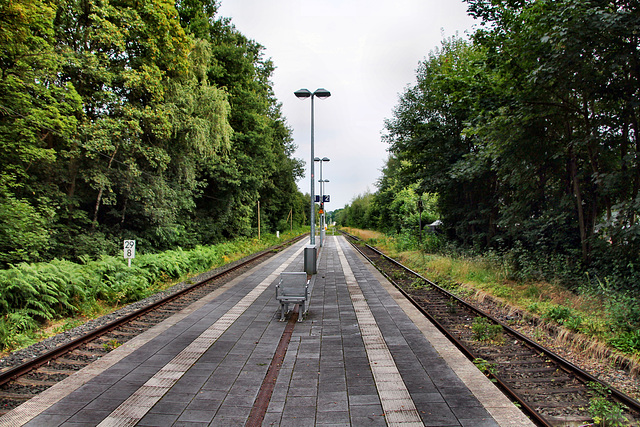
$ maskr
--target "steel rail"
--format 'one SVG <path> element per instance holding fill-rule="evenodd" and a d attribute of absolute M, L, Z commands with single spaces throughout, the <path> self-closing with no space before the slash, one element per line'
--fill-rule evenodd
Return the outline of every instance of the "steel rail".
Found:
<path fill-rule="evenodd" d="M 401 294 L 433 324 L 442 333 L 471 361 L 473 362 L 476 358 L 469 348 L 466 346 L 452 334 L 434 317 L 427 311 L 387 274 L 383 270 L 379 270 Z M 552 427 L 539 413 L 529 406 L 525 400 L 516 392 L 498 377 L 489 371 L 486 375 L 491 379 L 495 380 L 495 384 L 511 399 L 519 404 L 524 413 L 531 417 L 538 426 L 545 427 Z M 376 266 L 375 262 L 368 257 L 358 246 L 352 244 L 353 247 L 374 266 Z M 366 246 L 380 255 L 384 256 L 380 251 L 368 245 Z M 444 292 L 448 295 L 459 300 L 458 298 L 446 291 Z M 401 266 L 409 271 L 406 267 Z"/>
<path fill-rule="evenodd" d="M 454 299 L 465 307 L 479 315 L 487 318 L 504 328 L 511 334 L 535 351 L 543 354 L 553 361 L 566 372 L 573 374 L 585 383 L 592 382 L 600 384 L 610 391 L 610 396 L 620 403 L 625 405 L 635 412 L 640 413 L 640 402 L 632 398 L 621 391 L 602 381 L 550 350 L 546 348 L 492 316 L 441 287 L 423 276 L 383 253 L 378 249 L 363 242 L 367 247 L 388 261 L 430 284 L 434 288 L 448 297 Z M 415 306 L 437 326 L 467 357 L 473 360 L 473 356 L 469 350 L 446 330 L 443 326 L 428 313 L 405 291 L 389 276 L 382 272 L 399 291 Z M 524 407 L 535 413 L 518 394 L 494 374 L 489 374 Z M 353 246 L 375 266 L 375 263 L 360 250 L 357 245 Z M 536 419 L 540 418 L 542 425 L 550 425 L 536 413 Z M 358 237 L 342 232 L 355 240 L 362 241 Z"/>
<path fill-rule="evenodd" d="M 72 340 L 65 344 L 44 353 L 19 365 L 0 373 L 0 386 L 20 377 L 58 357 L 75 349 L 85 343 L 89 342 L 110 331 L 166 304 L 202 286 L 209 281 L 219 278 L 244 266 L 276 250 L 301 240 L 306 234 L 297 237 L 272 248 L 259 252 L 251 256 L 240 263 L 220 272 L 209 278 L 200 281 L 194 284 L 169 295 L 146 306 L 125 315 Z"/>

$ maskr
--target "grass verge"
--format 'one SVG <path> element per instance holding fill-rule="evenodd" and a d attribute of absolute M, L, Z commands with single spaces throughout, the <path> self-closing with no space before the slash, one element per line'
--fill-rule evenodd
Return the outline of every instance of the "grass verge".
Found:
<path fill-rule="evenodd" d="M 154 254 L 143 254 L 134 259 L 131 267 L 127 267 L 127 261 L 118 257 L 107 257 L 81 264 L 58 259 L 49 263 L 19 264 L 9 269 L 0 271 L 0 357 L 7 353 L 27 346 L 53 335 L 72 328 L 86 321 L 114 311 L 122 306 L 145 298 L 191 277 L 260 251 L 306 232 L 306 228 L 281 234 L 280 238 L 270 234 L 262 235 L 260 239 L 241 238 L 216 245 L 197 247 L 191 250 L 175 250 Z"/>
<path fill-rule="evenodd" d="M 555 336 L 558 343 L 600 359 L 607 359 L 616 366 L 623 366 L 636 376 L 640 373 L 640 334 L 637 330 L 637 321 L 640 316 L 634 313 L 640 302 L 637 297 L 614 295 L 608 292 L 574 293 L 555 283 L 512 280 L 511 268 L 498 257 L 491 254 L 481 257 L 451 256 L 439 254 L 428 254 L 414 250 L 402 250 L 404 245 L 398 243 L 394 237 L 371 231 L 346 228 L 344 230 L 361 238 L 449 291 L 466 298 L 471 298 L 480 302 L 488 298 L 533 321 L 541 331 L 545 330 Z"/>

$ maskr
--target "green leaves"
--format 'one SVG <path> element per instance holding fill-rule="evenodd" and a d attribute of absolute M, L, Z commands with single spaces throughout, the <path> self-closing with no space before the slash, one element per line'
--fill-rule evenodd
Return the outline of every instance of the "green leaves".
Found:
<path fill-rule="evenodd" d="M 44 252 L 48 249 L 50 234 L 49 230 L 51 218 L 51 211 L 44 210 L 39 212 L 30 204 L 26 201 L 17 199 L 10 193 L 0 186 L 0 263 L 26 261 L 41 258 Z"/>
<path fill-rule="evenodd" d="M 60 260 L 35 264 L 21 263 L 0 272 L 0 350 L 29 343 L 28 335 L 46 320 L 53 320 L 79 313 L 87 315 L 98 302 L 118 306 L 142 299 L 157 291 L 169 281 L 183 278 L 188 275 L 204 272 L 223 265 L 246 254 L 252 253 L 276 244 L 281 240 L 272 235 L 263 235 L 260 241 L 243 238 L 213 246 L 200 246 L 188 251 L 180 249 L 159 254 L 142 254 L 136 257 L 131 268 L 122 257 L 103 257 L 99 260 L 81 264 Z"/>
<path fill-rule="evenodd" d="M 454 38 L 445 41 L 419 65 L 416 84 L 406 90 L 387 125 L 385 139 L 390 145 L 394 168 L 385 171 L 376 198 L 387 208 L 395 202 L 387 193 L 390 181 L 397 180 L 397 191 L 416 185 L 419 190 L 438 194 L 438 205 L 448 237 L 463 245 L 480 249 L 497 248 L 516 253 L 523 265 L 534 265 L 534 260 L 553 259 L 545 273 L 574 272 L 586 267 L 615 281 L 620 288 L 640 286 L 635 260 L 640 252 L 638 196 L 640 192 L 638 128 L 640 79 L 637 72 L 640 23 L 638 4 L 625 2 L 564 0 L 556 1 L 467 0 L 470 13 L 484 21 L 470 41 Z"/>
<path fill-rule="evenodd" d="M 167 0 L 25 0 L 0 3 L 0 265 L 9 269 L 0 273 L 0 322 L 0 342 L 18 345 L 27 341 L 15 337 L 32 328 L 34 322 L 74 312 L 98 298 L 122 304 L 148 294 L 156 281 L 166 276 L 178 277 L 195 268 L 209 268 L 213 254 L 179 253 L 150 263 L 151 272 L 140 268 L 124 269 L 121 260 L 92 261 L 103 255 L 118 253 L 123 238 L 137 238 L 143 253 L 181 246 L 187 247 L 256 232 L 256 201 L 261 200 L 261 223 L 266 232 L 292 216 L 298 225 L 305 220 L 306 205 L 294 181 L 302 175 L 301 161 L 290 158 L 295 148 L 269 81 L 274 65 L 263 57 L 263 47 L 240 34 L 227 19 L 216 20 L 217 2 L 189 0 L 177 4 Z M 57 258 L 82 259 L 83 267 L 59 260 L 46 267 L 18 263 Z"/>
<path fill-rule="evenodd" d="M 105 252 L 126 235 L 134 234 L 155 250 L 238 235 L 251 235 L 256 225 L 255 204 L 260 197 L 264 207 L 262 223 L 269 230 L 286 218 L 300 194 L 294 181 L 302 174 L 301 162 L 290 157 L 295 149 L 269 82 L 274 64 L 262 58 L 262 46 L 240 34 L 227 19 L 215 19 L 216 2 L 193 0 L 178 4 L 165 0 L 62 0 L 55 2 L 28 0 L 20 2 L 4 2 L 0 7 L 0 185 L 5 208 L 0 213 L 0 227 L 9 233 L 0 239 L 0 264 Z M 204 227 L 219 230 L 213 235 L 194 232 Z M 303 221 L 303 209 L 294 216 Z"/>

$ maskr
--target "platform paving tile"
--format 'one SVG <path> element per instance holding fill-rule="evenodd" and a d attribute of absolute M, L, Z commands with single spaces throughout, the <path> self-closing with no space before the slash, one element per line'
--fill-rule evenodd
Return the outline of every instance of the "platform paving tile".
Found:
<path fill-rule="evenodd" d="M 339 426 L 350 426 L 350 419 L 348 411 L 321 411 L 317 413 L 316 420 L 316 425 L 323 425 L 336 427 Z"/>
<path fill-rule="evenodd" d="M 269 411 L 264 415 L 262 426 L 279 426 L 281 425 L 281 421 L 282 415 L 281 411 Z"/>
<path fill-rule="evenodd" d="M 165 414 L 172 414 L 179 415 L 186 409 L 190 402 L 191 394 L 182 394 L 179 401 L 163 399 L 163 401 L 156 404 L 150 411 L 150 413 Z M 178 397 L 174 394 L 173 400 Z M 172 399 L 170 395 L 168 399 Z"/>
<path fill-rule="evenodd" d="M 178 414 L 164 414 L 149 412 L 143 417 L 137 425 L 141 427 L 150 427 L 165 426 L 169 426 L 175 423 L 178 418 Z"/>
<path fill-rule="evenodd" d="M 186 409 L 182 412 L 177 421 L 182 422 L 210 423 L 213 419 L 216 412 L 209 410 L 198 410 Z"/>

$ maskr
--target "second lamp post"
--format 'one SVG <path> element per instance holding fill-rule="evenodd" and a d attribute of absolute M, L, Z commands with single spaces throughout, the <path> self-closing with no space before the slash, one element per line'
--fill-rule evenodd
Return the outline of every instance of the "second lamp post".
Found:
<path fill-rule="evenodd" d="M 320 243 L 319 241 L 320 246 L 323 246 L 324 238 L 325 234 L 324 215 L 324 183 L 330 180 L 323 180 L 322 166 L 323 162 L 327 162 L 331 160 L 326 157 L 320 158 L 316 156 L 313 160 L 320 163 L 320 178 L 318 182 L 320 183 L 320 204 L 321 208 L 320 217 Z"/>

